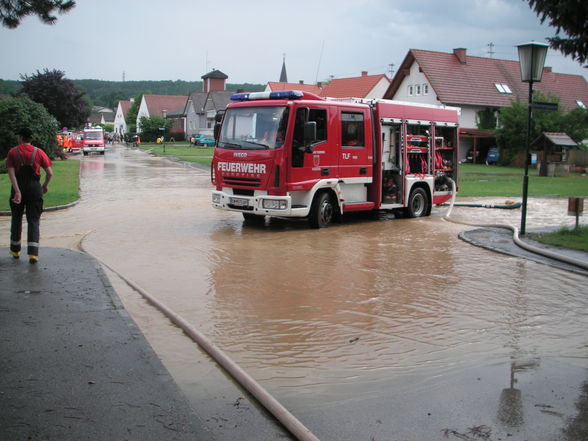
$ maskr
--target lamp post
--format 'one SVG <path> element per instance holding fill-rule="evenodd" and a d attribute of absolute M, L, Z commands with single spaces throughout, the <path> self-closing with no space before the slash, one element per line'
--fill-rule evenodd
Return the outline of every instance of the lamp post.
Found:
<path fill-rule="evenodd" d="M 165 155 L 166 147 L 165 130 L 165 126 L 167 119 L 167 110 L 164 109 L 162 112 L 163 117 L 164 121 L 164 127 L 162 128 L 163 132 L 163 151 Z"/>
<path fill-rule="evenodd" d="M 522 82 L 529 82 L 528 109 L 527 128 L 525 152 L 525 166 L 523 182 L 523 196 L 520 234 L 524 235 L 525 231 L 527 207 L 528 187 L 529 148 L 531 132 L 532 108 L 533 83 L 541 81 L 543 69 L 548 48 L 547 44 L 535 42 L 524 43 L 518 46 L 518 51 Z"/>

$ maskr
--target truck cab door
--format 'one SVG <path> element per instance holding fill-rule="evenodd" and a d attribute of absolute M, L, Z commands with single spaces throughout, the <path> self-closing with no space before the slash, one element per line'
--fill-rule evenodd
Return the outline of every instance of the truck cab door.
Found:
<path fill-rule="evenodd" d="M 369 111 L 366 109 L 350 109 L 348 110 L 340 110 L 340 140 L 339 165 L 339 179 L 359 178 L 362 182 L 371 182 L 371 178 L 373 174 L 373 160 L 372 137 Z"/>
<path fill-rule="evenodd" d="M 337 176 L 337 165 L 336 150 L 329 141 L 328 118 L 328 108 L 316 108 L 300 107 L 296 111 L 291 157 L 290 182 L 300 182 Z M 310 142 L 305 139 L 305 126 L 313 122 L 316 126 L 316 138 Z"/>

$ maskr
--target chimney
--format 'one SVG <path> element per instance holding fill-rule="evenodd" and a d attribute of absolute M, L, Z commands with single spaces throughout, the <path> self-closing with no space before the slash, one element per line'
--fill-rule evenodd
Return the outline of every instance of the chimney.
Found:
<path fill-rule="evenodd" d="M 465 48 L 457 48 L 452 51 L 460 63 L 461 64 L 467 64 L 467 49 Z"/>
<path fill-rule="evenodd" d="M 552 67 L 550 66 L 545 66 L 544 68 L 544 72 L 546 72 L 551 73 L 552 71 Z"/>
<path fill-rule="evenodd" d="M 361 74 L 362 77 L 364 77 L 368 76 L 368 71 L 362 71 Z"/>
<path fill-rule="evenodd" d="M 299 80 L 299 84 L 304 84 L 304 80 Z"/>

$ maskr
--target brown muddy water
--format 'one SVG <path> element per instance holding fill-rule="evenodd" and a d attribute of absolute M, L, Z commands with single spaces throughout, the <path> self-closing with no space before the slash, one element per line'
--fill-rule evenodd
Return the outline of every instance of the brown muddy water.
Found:
<path fill-rule="evenodd" d="M 588 434 L 588 279 L 584 276 L 477 248 L 459 240 L 456 235 L 467 227 L 443 221 L 446 208 L 436 208 L 430 218 L 394 220 L 392 215 L 354 217 L 324 230 L 310 230 L 303 221 L 272 220 L 261 226 L 245 225 L 240 214 L 218 211 L 211 208 L 209 172 L 151 156 L 139 151 L 117 147 L 102 157 L 81 158 L 81 202 L 71 209 L 43 214 L 42 246 L 82 248 L 168 305 L 214 342 L 266 388 L 322 440 L 435 440 L 440 439 L 581 440 Z M 230 383 L 195 346 L 111 272 L 107 271 L 126 306 L 217 439 L 285 439 L 279 428 L 267 428 L 248 415 L 256 410 L 244 393 L 222 383 Z M 566 211 L 566 199 L 530 199 L 526 229 L 574 223 Z M 521 211 L 459 208 L 453 209 L 453 218 L 470 222 L 499 222 L 519 226 Z M 7 244 L 9 218 L 0 218 L 1 243 Z M 203 404 L 204 397 L 223 404 Z"/>

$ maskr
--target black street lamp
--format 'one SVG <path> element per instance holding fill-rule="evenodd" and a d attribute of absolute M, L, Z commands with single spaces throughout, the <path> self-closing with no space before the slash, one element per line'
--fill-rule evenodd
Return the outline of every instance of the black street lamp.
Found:
<path fill-rule="evenodd" d="M 533 42 L 525 43 L 518 46 L 518 50 L 522 82 L 529 82 L 528 110 L 527 131 L 526 137 L 525 158 L 525 167 L 523 183 L 523 193 L 522 212 L 520 232 L 521 236 L 525 234 L 528 188 L 529 147 L 531 132 L 532 110 L 533 83 L 541 81 L 548 45 L 543 43 Z"/>
<path fill-rule="evenodd" d="M 165 130 L 165 125 L 167 121 L 167 110 L 163 109 L 165 110 L 162 110 L 162 114 L 164 121 L 164 127 L 159 129 L 163 131 L 163 136 L 162 134 L 163 140 L 163 149 L 164 155 L 166 151 L 166 147 Z"/>

